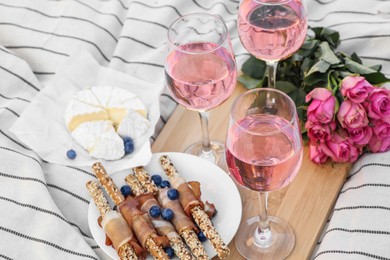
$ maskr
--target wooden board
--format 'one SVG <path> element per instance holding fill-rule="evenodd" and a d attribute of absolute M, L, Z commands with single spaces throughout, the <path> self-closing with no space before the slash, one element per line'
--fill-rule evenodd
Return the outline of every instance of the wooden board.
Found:
<path fill-rule="evenodd" d="M 285 188 L 279 191 L 270 194 L 268 207 L 270 215 L 277 216 L 287 221 L 294 229 L 296 236 L 296 244 L 292 254 L 287 258 L 300 260 L 309 259 L 315 247 L 322 230 L 337 198 L 339 192 L 346 178 L 350 165 L 348 164 L 333 164 L 317 165 L 311 162 L 308 156 L 308 150 L 305 146 L 303 163 L 298 174 L 291 184 Z M 152 152 L 180 152 L 193 143 L 201 139 L 201 130 L 199 117 L 197 113 L 178 106 L 155 142 L 152 147 Z M 210 119 L 209 123 L 210 135 L 213 140 L 224 141 L 229 120 L 229 116 L 230 108 L 235 97 L 245 90 L 243 86 L 238 84 L 232 97 L 219 107 L 211 111 Z M 243 204 L 243 214 L 242 221 L 258 214 L 257 210 L 258 201 L 258 197 L 256 193 L 239 187 L 240 192 Z M 233 254 L 227 259 L 232 260 L 245 259 L 237 252 L 233 242 L 229 245 Z"/>

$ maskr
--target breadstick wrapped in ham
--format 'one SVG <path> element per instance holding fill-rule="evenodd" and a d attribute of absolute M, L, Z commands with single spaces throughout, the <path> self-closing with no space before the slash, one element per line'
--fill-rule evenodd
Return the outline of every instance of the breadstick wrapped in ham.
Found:
<path fill-rule="evenodd" d="M 204 205 L 198 196 L 197 196 L 192 188 L 178 172 L 168 156 L 164 155 L 160 159 L 160 163 L 166 174 L 169 178 L 172 186 L 178 190 L 180 194 L 180 202 L 185 211 L 187 215 L 191 215 L 194 220 L 199 227 L 212 244 L 218 255 L 218 257 L 222 259 L 227 257 L 230 253 L 230 251 L 226 244 L 225 244 L 215 228 L 206 212 L 204 210 Z"/>
<path fill-rule="evenodd" d="M 181 238 L 177 233 L 173 225 L 168 221 L 162 218 L 161 216 L 153 217 L 149 215 L 154 225 L 159 234 L 159 235 L 163 235 L 168 237 L 170 244 L 173 249 L 175 253 L 180 259 L 191 260 L 193 259 L 192 255 L 185 245 Z M 155 198 L 152 193 L 147 193 L 146 189 L 144 189 L 142 185 L 134 175 L 128 175 L 125 179 L 131 188 L 135 196 L 135 199 L 139 202 L 141 206 L 141 210 L 145 212 L 150 212 L 151 208 L 154 207 L 161 208 L 158 202 Z"/>
<path fill-rule="evenodd" d="M 141 245 L 148 250 L 154 259 L 163 260 L 168 260 L 169 258 L 160 245 L 166 246 L 169 243 L 166 237 L 159 237 L 154 227 L 146 213 L 140 210 L 138 202 L 129 196 L 125 199 L 111 178 L 107 174 L 101 163 L 95 163 L 92 167 L 96 175 L 111 198 L 118 207 L 119 210 L 123 217 L 132 229 Z"/>
<path fill-rule="evenodd" d="M 196 233 L 198 229 L 195 224 L 185 213 L 179 201 L 169 199 L 167 193 L 169 188 L 159 189 L 151 180 L 150 176 L 143 167 L 138 167 L 134 169 L 135 175 L 143 187 L 147 192 L 152 193 L 158 196 L 159 203 L 162 207 L 171 209 L 174 213 L 173 219 L 171 220 L 176 230 L 184 240 L 190 249 L 192 253 L 196 259 L 208 259 L 208 256 L 201 242 L 200 242 Z"/>
<path fill-rule="evenodd" d="M 111 240 L 114 247 L 116 249 L 121 260 L 134 260 L 138 259 L 135 249 L 137 250 L 139 255 L 141 259 L 145 259 L 145 254 L 143 254 L 144 250 L 143 250 L 135 239 L 131 230 L 127 223 L 119 213 L 115 211 L 112 211 L 97 182 L 89 181 L 86 186 L 93 200 L 99 211 L 102 218 L 102 227 L 105 233 L 109 238 Z"/>

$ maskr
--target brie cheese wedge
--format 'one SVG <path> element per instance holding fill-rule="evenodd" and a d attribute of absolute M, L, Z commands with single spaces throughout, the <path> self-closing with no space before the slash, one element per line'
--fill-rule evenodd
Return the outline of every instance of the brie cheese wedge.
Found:
<path fill-rule="evenodd" d="M 72 137 L 93 157 L 102 159 L 111 160 L 119 159 L 124 156 L 124 147 L 122 138 L 126 137 L 130 137 L 134 140 L 134 145 L 140 146 L 147 140 L 146 135 L 151 126 L 147 116 L 146 108 L 142 101 L 133 93 L 121 88 L 109 86 L 98 86 L 85 89 L 77 93 L 70 101 L 65 111 L 65 121 L 67 129 L 71 132 Z"/>

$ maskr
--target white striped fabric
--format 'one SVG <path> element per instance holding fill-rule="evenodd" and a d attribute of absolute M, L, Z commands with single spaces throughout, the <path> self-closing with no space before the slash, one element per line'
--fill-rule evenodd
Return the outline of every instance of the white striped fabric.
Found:
<path fill-rule="evenodd" d="M 87 221 L 89 196 L 84 187 L 87 180 L 95 179 L 90 169 L 78 169 L 44 162 L 32 151 L 17 140 L 8 130 L 40 89 L 44 88 L 72 51 L 81 47 L 87 49 L 100 64 L 125 72 L 158 85 L 163 83 L 164 76 L 163 72 L 166 32 L 170 23 L 180 15 L 195 12 L 208 12 L 221 15 L 225 20 L 230 31 L 239 67 L 249 57 L 238 40 L 236 27 L 238 0 L 152 0 L 113 0 L 107 1 L 89 0 L 35 1 L 19 0 L 0 0 L 0 210 L 0 259 L 108 259 L 91 237 Z M 390 259 L 390 251 L 384 246 L 389 244 L 387 207 L 385 198 L 390 192 L 385 184 L 389 182 L 384 165 L 364 166 L 361 171 L 349 179 L 340 197 L 326 233 L 313 257 L 317 259 L 362 259 L 372 258 Z M 390 1 L 370 0 L 363 1 L 347 0 L 309 0 L 308 7 L 311 26 L 329 26 L 340 31 L 342 42 L 340 49 L 348 53 L 356 52 L 363 56 L 363 61 L 372 64 L 383 63 L 384 72 L 390 74 L 390 52 L 389 44 Z M 161 96 L 161 120 L 157 126 L 156 136 L 176 106 L 166 90 Z M 388 163 L 384 154 L 368 156 L 358 162 L 356 168 L 371 162 Z"/>

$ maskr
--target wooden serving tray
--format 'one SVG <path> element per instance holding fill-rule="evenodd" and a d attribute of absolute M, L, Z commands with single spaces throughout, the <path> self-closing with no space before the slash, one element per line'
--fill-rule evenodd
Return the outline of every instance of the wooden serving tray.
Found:
<path fill-rule="evenodd" d="M 309 259 L 316 245 L 323 228 L 338 196 L 340 190 L 347 176 L 350 164 L 333 164 L 317 165 L 310 161 L 308 154 L 308 147 L 305 147 L 302 165 L 298 174 L 290 185 L 279 191 L 270 193 L 268 207 L 269 215 L 277 216 L 287 221 L 294 229 L 296 236 L 296 245 L 288 259 L 295 259 L 300 260 Z M 196 112 L 190 111 L 179 105 L 152 146 L 152 152 L 181 152 L 191 144 L 202 139 L 199 116 Z M 209 125 L 211 139 L 224 142 L 228 125 L 230 108 L 235 98 L 246 90 L 241 84 L 237 84 L 236 88 L 231 98 L 217 108 L 211 111 Z M 258 214 L 258 198 L 257 193 L 239 187 L 243 205 L 243 212 L 242 221 Z M 233 240 L 229 246 L 232 252 L 228 260 L 235 260 L 244 259 L 235 248 Z"/>

